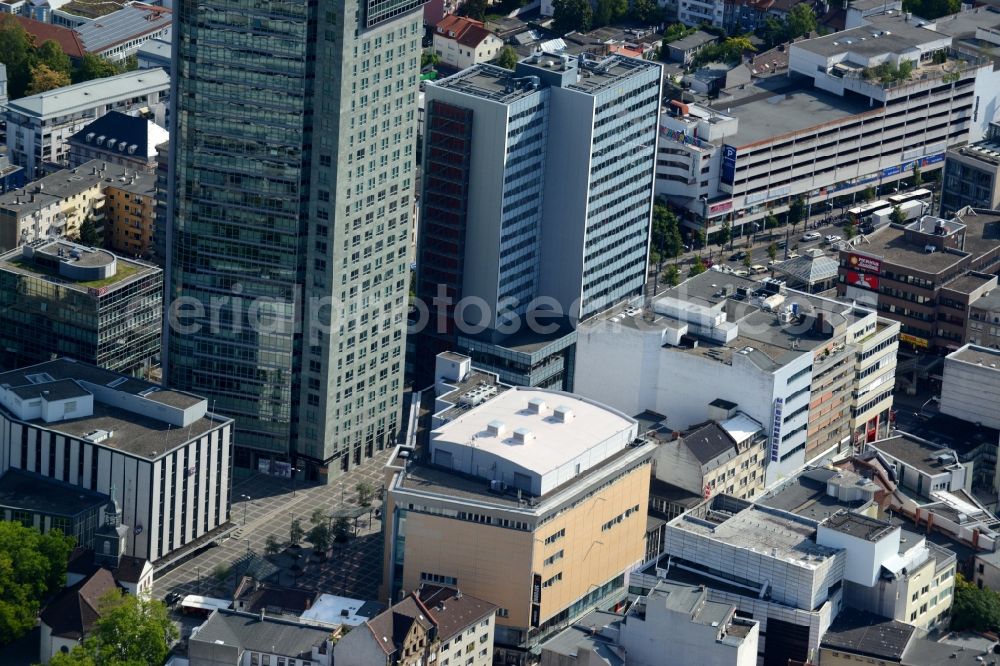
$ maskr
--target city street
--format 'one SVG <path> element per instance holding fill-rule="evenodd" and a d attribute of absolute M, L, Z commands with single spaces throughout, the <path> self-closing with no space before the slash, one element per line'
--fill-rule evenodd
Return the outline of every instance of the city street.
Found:
<path fill-rule="evenodd" d="M 369 482 L 375 490 L 371 514 L 381 503 L 382 471 L 390 452 L 384 451 L 329 485 L 293 485 L 292 480 L 258 474 L 233 484 L 231 522 L 236 527 L 226 541 L 201 553 L 161 576 L 157 575 L 154 582 L 156 596 L 162 598 L 172 591 L 181 594 L 223 595 L 232 586 L 233 580 L 220 581 L 215 573 L 220 566 L 228 569 L 247 558 L 248 551 L 259 557 L 264 557 L 267 537 L 274 536 L 283 547 L 287 545 L 291 521 L 298 518 L 306 532 L 311 528 L 310 518 L 317 508 L 328 515 L 339 510 L 358 507 L 356 485 L 363 480 Z M 345 544 L 334 544 L 332 557 L 323 562 L 315 562 L 310 557 L 309 544 L 304 540 L 300 558 L 283 555 L 271 558 L 282 570 L 279 581 L 284 585 L 295 585 L 324 592 L 364 599 L 376 599 L 382 564 L 381 521 L 366 514 L 357 519 L 358 533 Z"/>

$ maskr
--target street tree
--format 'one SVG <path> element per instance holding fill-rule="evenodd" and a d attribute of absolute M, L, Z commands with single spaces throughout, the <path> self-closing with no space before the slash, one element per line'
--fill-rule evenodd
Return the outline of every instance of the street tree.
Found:
<path fill-rule="evenodd" d="M 915 163 L 913 168 L 912 179 L 912 183 L 915 188 L 918 188 L 923 182 L 923 175 L 919 165 L 919 163 Z"/>
<path fill-rule="evenodd" d="M 767 255 L 771 261 L 776 260 L 778 249 L 776 244 L 772 242 L 767 249 Z"/>
<path fill-rule="evenodd" d="M 699 248 L 702 249 L 707 245 L 707 238 L 706 233 L 704 229 L 700 229 L 695 233 L 694 237 L 697 242 Z"/>
<path fill-rule="evenodd" d="M 890 223 L 900 225 L 905 224 L 907 220 L 906 216 L 899 206 L 894 206 L 890 215 Z"/>
<path fill-rule="evenodd" d="M 99 600 L 98 607 L 100 615 L 88 637 L 69 653 L 56 653 L 49 663 L 54 666 L 136 666 L 140 664 L 162 664 L 166 659 L 171 643 L 179 637 L 178 630 L 168 616 L 166 605 L 158 600 L 111 590 Z"/>
<path fill-rule="evenodd" d="M 52 530 L 43 535 L 35 528 L 26 527 L 15 521 L 0 521 L 0 646 L 11 642 L 33 627 L 42 600 L 63 586 L 69 554 L 73 546 L 73 539 L 64 535 L 58 530 Z"/>
<path fill-rule="evenodd" d="M 279 553 L 281 549 L 281 544 L 274 535 L 268 535 L 265 542 L 265 553 L 269 555 L 273 555 Z"/>
<path fill-rule="evenodd" d="M 368 480 L 361 480 L 355 487 L 357 494 L 358 504 L 361 506 L 369 506 L 371 503 L 375 489 L 373 485 Z"/>
<path fill-rule="evenodd" d="M 515 68 L 518 61 L 518 55 L 514 48 L 508 45 L 501 48 L 497 56 L 496 61 L 497 65 L 506 69 L 512 70 Z"/>
<path fill-rule="evenodd" d="M 793 200 L 788 211 L 788 221 L 792 228 L 793 233 L 796 227 L 795 226 L 806 218 L 807 211 L 807 207 L 804 199 L 800 196 Z"/>
<path fill-rule="evenodd" d="M 594 13 L 589 0 L 555 0 L 553 4 L 553 29 L 562 35 L 573 31 L 586 32 L 591 29 L 594 19 Z"/>
<path fill-rule="evenodd" d="M 351 533 L 351 525 L 349 519 L 345 517 L 341 517 L 336 520 L 333 529 L 333 536 L 335 541 L 339 543 L 343 543 L 347 541 Z"/>
<path fill-rule="evenodd" d="M 316 508 L 311 515 L 310 520 L 311 524 L 314 525 L 324 524 L 328 523 L 328 517 L 325 511 L 321 508 Z"/>
<path fill-rule="evenodd" d="M 331 543 L 331 531 L 328 523 L 324 521 L 325 522 L 314 525 L 308 534 L 308 538 L 317 552 L 324 553 L 329 550 Z"/>
<path fill-rule="evenodd" d="M 705 272 L 707 269 L 704 262 L 700 256 L 695 258 L 695 260 L 692 266 L 689 270 L 689 277 L 695 276 Z"/>
<path fill-rule="evenodd" d="M 771 229 L 776 228 L 779 224 L 777 217 L 769 210 L 764 219 L 764 229 Z"/>
<path fill-rule="evenodd" d="M 844 224 L 843 229 L 844 238 L 847 240 L 851 240 L 856 234 L 856 230 L 855 226 L 852 222 L 848 222 Z"/>
<path fill-rule="evenodd" d="M 877 195 L 875 188 L 870 185 L 863 190 L 859 193 L 859 198 L 865 203 L 873 201 Z"/>
<path fill-rule="evenodd" d="M 728 222 L 724 222 L 718 236 L 717 242 L 720 247 L 723 247 L 732 240 L 732 229 L 730 223 Z"/>
<path fill-rule="evenodd" d="M 665 270 L 661 278 L 662 282 L 667 285 L 673 287 L 678 285 L 680 281 L 680 273 L 677 265 L 671 264 Z"/>
<path fill-rule="evenodd" d="M 748 269 L 752 266 L 752 257 L 750 252 L 746 252 L 743 257 L 742 262 L 745 268 Z"/>
<path fill-rule="evenodd" d="M 289 541 L 292 546 L 298 546 L 301 542 L 305 534 L 304 530 L 299 519 L 293 519 L 289 526 Z"/>

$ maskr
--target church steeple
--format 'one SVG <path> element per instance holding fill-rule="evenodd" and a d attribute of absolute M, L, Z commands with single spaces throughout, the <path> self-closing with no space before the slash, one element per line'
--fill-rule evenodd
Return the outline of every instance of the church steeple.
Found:
<path fill-rule="evenodd" d="M 110 495 L 109 502 L 104 506 L 105 518 L 105 525 L 115 528 L 121 525 L 121 519 L 122 515 L 121 508 L 116 498 L 116 486 L 112 485 L 110 489 Z"/>
<path fill-rule="evenodd" d="M 118 567 L 120 560 L 126 549 L 126 539 L 129 531 L 127 527 L 122 524 L 122 510 L 116 498 L 116 487 L 111 485 L 109 500 L 104 507 L 104 522 L 95 532 L 94 537 L 95 563 L 114 569 Z"/>

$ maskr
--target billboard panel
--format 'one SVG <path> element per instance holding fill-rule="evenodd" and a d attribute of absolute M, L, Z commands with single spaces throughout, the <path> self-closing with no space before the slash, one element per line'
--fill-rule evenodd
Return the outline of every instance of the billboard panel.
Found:
<path fill-rule="evenodd" d="M 848 258 L 849 266 L 851 269 L 868 273 L 879 274 L 881 271 L 881 260 L 877 258 L 859 254 L 851 253 Z"/>
<path fill-rule="evenodd" d="M 721 181 L 729 185 L 733 185 L 735 178 L 735 174 L 737 153 L 737 149 L 731 145 L 724 144 L 722 148 L 722 160 L 720 176 Z"/>

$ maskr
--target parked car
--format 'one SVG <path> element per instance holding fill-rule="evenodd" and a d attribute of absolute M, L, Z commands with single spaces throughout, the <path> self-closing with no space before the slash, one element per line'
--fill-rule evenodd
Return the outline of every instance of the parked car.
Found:
<path fill-rule="evenodd" d="M 842 240 L 842 236 L 831 234 L 824 237 L 826 243 L 830 244 L 838 242 Z"/>
<path fill-rule="evenodd" d="M 740 261 L 746 256 L 746 252 L 741 250 L 734 253 L 729 257 L 729 261 Z"/>
<path fill-rule="evenodd" d="M 734 271 L 733 272 L 734 275 L 740 277 L 748 277 L 750 272 L 745 269 L 739 269 Z"/>
<path fill-rule="evenodd" d="M 814 241 L 819 239 L 823 236 L 818 232 L 812 231 L 814 232 L 809 232 L 805 234 L 801 237 L 801 241 L 805 242 L 809 242 Z"/>
<path fill-rule="evenodd" d="M 755 274 L 766 273 L 768 268 L 760 264 L 756 264 L 750 267 L 750 273 Z"/>

